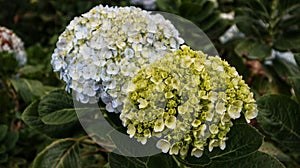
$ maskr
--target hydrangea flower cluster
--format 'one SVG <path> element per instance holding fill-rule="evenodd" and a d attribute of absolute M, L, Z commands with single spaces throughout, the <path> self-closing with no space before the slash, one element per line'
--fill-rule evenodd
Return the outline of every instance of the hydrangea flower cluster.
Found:
<path fill-rule="evenodd" d="M 94 103 L 98 101 L 100 96 L 105 105 L 107 103 L 106 109 L 110 112 L 119 112 L 125 99 L 130 79 L 137 74 L 138 70 L 143 66 L 161 58 L 167 53 L 177 50 L 184 41 L 179 37 L 179 33 L 171 23 L 158 14 L 154 15 L 148 12 L 135 7 L 104 7 L 100 5 L 95 7 L 83 15 L 72 20 L 65 30 L 60 36 L 57 43 L 57 47 L 53 53 L 51 62 L 55 71 L 60 73 L 61 78 L 67 83 L 67 90 L 72 89 L 75 93 L 78 100 L 83 103 Z"/>
<path fill-rule="evenodd" d="M 25 64 L 27 60 L 27 56 L 25 51 L 23 42 L 21 40 L 14 32 L 10 30 L 5 27 L 1 27 L 0 25 L 0 52 L 1 52 L 5 51 L 10 53 L 14 53 L 15 55 L 16 60 L 19 62 L 19 65 L 23 65 Z"/>
<path fill-rule="evenodd" d="M 132 78 L 128 92 L 120 118 L 127 129 L 128 136 L 136 138 L 144 145 L 149 137 L 155 136 L 160 138 L 156 145 L 162 152 L 176 155 L 179 154 L 184 158 L 190 149 L 192 156 L 201 157 L 205 146 L 208 146 L 209 151 L 212 151 L 214 147 L 219 147 L 223 150 L 226 146 L 227 134 L 233 124 L 231 120 L 239 118 L 243 114 L 247 121 L 256 117 L 257 113 L 257 108 L 251 92 L 249 88 L 238 74 L 236 70 L 225 61 L 221 60 L 218 56 L 208 56 L 200 51 L 194 51 L 186 46 L 182 46 L 181 49 L 167 55 L 163 58 L 148 65 L 140 70 L 137 75 Z"/>

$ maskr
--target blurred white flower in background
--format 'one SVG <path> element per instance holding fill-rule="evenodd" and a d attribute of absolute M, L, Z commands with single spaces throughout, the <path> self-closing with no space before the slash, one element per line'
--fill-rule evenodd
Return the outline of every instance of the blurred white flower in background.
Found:
<path fill-rule="evenodd" d="M 219 39 L 223 44 L 233 39 L 237 38 L 241 38 L 245 37 L 245 35 L 239 31 L 239 30 L 236 25 L 234 25 L 230 27 L 223 35 L 219 37 Z"/>
<path fill-rule="evenodd" d="M 1 52 L 5 51 L 10 53 L 14 53 L 15 55 L 16 60 L 19 62 L 19 65 L 23 65 L 26 63 L 27 59 L 26 51 L 25 51 L 23 42 L 22 41 L 13 31 L 6 28 L 7 27 L 1 27 L 0 25 L 0 52 Z"/>

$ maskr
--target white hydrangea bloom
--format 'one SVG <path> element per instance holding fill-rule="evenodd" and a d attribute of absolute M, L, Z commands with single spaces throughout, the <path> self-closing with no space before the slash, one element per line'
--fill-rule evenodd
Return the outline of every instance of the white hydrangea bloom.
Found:
<path fill-rule="evenodd" d="M 97 99 L 101 97 L 102 101 L 107 105 L 106 109 L 111 112 L 120 112 L 124 98 L 126 97 L 128 81 L 137 74 L 138 70 L 144 65 L 155 61 L 163 57 L 167 53 L 177 50 L 184 41 L 179 37 L 179 33 L 171 23 L 162 16 L 158 14 L 153 15 L 149 12 L 140 9 L 135 7 L 111 7 L 99 5 L 95 7 L 88 12 L 79 17 L 75 17 L 60 36 L 53 54 L 51 63 L 55 72 L 59 72 L 62 79 L 67 83 L 67 87 L 71 89 L 75 92 L 77 99 L 83 103 L 93 102 L 97 102 Z"/>
<path fill-rule="evenodd" d="M 5 51 L 10 53 L 14 53 L 15 55 L 16 60 L 19 62 L 19 65 L 23 65 L 26 63 L 27 59 L 26 51 L 25 51 L 23 42 L 21 40 L 13 31 L 6 28 L 7 27 L 1 27 L 0 25 L 0 52 L 1 52 Z M 62 66 L 59 61 L 56 66 Z"/>

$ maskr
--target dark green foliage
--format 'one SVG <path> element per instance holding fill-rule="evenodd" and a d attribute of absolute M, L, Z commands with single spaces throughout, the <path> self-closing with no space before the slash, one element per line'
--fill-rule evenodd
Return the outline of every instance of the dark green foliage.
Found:
<path fill-rule="evenodd" d="M 175 162 L 172 158 L 172 156 L 165 154 L 158 154 L 153 156 L 136 158 L 132 157 L 124 157 L 124 156 L 113 153 L 110 153 L 109 156 L 109 164 L 111 168 L 132 168 L 157 167 L 177 167 L 176 163 Z"/>
<path fill-rule="evenodd" d="M 264 131 L 266 133 L 271 136 L 271 139 L 279 143 L 289 150 L 293 152 L 300 153 L 300 125 L 298 124 L 300 121 L 300 106 L 296 102 L 292 100 L 288 97 L 279 95 L 268 95 L 258 99 L 258 104 L 260 111 L 260 116 L 259 114 L 258 119 L 260 126 Z"/>
<path fill-rule="evenodd" d="M 240 168 L 238 167 L 280 168 L 285 166 L 289 168 L 300 167 L 300 69 L 300 0 L 218 0 L 214 2 L 210 0 L 157 0 L 156 5 L 158 10 L 176 14 L 191 21 L 205 32 L 215 45 L 221 56 L 237 69 L 239 73 L 251 88 L 255 95 L 259 109 L 258 117 L 248 125 L 242 118 L 236 121 L 228 134 L 227 147 L 223 150 L 216 148 L 210 153 L 206 147 L 202 157 L 198 158 L 189 155 L 185 158 L 162 153 L 146 157 L 128 157 L 109 152 L 87 136 L 80 124 L 77 115 L 82 115 L 86 112 L 94 113 L 95 109 L 81 108 L 74 108 L 72 96 L 64 90 L 64 86 L 57 74 L 53 72 L 50 60 L 58 37 L 73 18 L 86 12 L 94 6 L 100 4 L 114 6 L 129 6 L 129 0 L 51 0 L 47 1 L 37 0 L 0 0 L 0 26 L 5 26 L 12 30 L 24 41 L 27 54 L 27 63 L 23 66 L 19 66 L 12 53 L 0 52 L 0 168 L 14 168 L 71 167 L 85 167 L 89 168 L 104 167 L 108 168 L 177 167 Z M 235 24 L 244 36 L 234 38 L 223 44 L 218 39 L 229 27 Z M 126 134 L 126 130 L 122 125 L 118 114 L 104 112 L 103 115 L 116 130 Z M 281 52 L 290 51 L 293 55 L 295 62 L 279 56 Z M 234 19 L 230 20 L 220 17 L 221 13 L 234 13 Z M 264 144 L 271 144 L 276 150 L 264 150 Z M 190 33 L 189 28 L 184 27 L 182 31 Z M 105 109 L 104 104 L 99 103 L 101 109 Z M 195 37 L 191 32 L 190 36 Z"/>
<path fill-rule="evenodd" d="M 162 11 L 173 13 L 181 16 L 191 21 L 204 31 L 212 40 L 217 40 L 217 38 L 223 34 L 229 26 L 230 22 L 221 18 L 220 15 L 221 12 L 218 9 L 215 3 L 211 1 L 207 0 L 201 0 L 197 1 L 189 0 L 158 0 L 157 3 L 158 9 Z"/>

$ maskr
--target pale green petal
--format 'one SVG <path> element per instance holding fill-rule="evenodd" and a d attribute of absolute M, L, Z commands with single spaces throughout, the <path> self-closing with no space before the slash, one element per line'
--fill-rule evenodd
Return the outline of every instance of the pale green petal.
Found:
<path fill-rule="evenodd" d="M 180 155 L 182 156 L 186 156 L 188 151 L 188 146 L 183 146 L 180 150 Z"/>
<path fill-rule="evenodd" d="M 209 131 L 213 134 L 217 134 L 219 131 L 219 129 L 217 125 L 213 124 L 209 126 Z"/>
<path fill-rule="evenodd" d="M 174 129 L 176 126 L 176 120 L 177 120 L 175 116 L 168 116 L 165 120 L 165 126 L 171 129 Z"/>
<path fill-rule="evenodd" d="M 203 150 L 197 149 L 198 148 L 193 148 L 191 152 L 191 156 L 196 156 L 194 157 L 200 158 L 203 154 Z"/>
<path fill-rule="evenodd" d="M 135 134 L 136 132 L 136 129 L 134 125 L 130 124 L 129 124 L 127 128 L 127 132 L 129 135 L 131 139 Z"/>
<path fill-rule="evenodd" d="M 163 131 L 165 126 L 164 123 L 163 119 L 159 119 L 157 120 L 156 121 L 154 127 L 154 132 L 162 132 Z"/>
<path fill-rule="evenodd" d="M 178 155 L 179 151 L 179 148 L 177 144 L 173 144 L 170 149 L 169 154 L 172 155 L 174 155 L 172 154 Z"/>
<path fill-rule="evenodd" d="M 145 137 L 139 137 L 138 136 L 137 141 L 142 143 L 144 146 L 147 142 L 147 138 Z"/>
<path fill-rule="evenodd" d="M 235 105 L 230 105 L 228 108 L 228 113 L 231 118 L 236 119 L 240 117 L 240 113 L 242 109 L 241 107 L 233 106 Z"/>
<path fill-rule="evenodd" d="M 201 121 L 197 119 L 195 119 L 192 123 L 193 128 L 194 127 L 198 127 L 201 123 Z"/>
<path fill-rule="evenodd" d="M 200 127 L 200 132 L 201 136 L 205 137 L 203 136 L 205 136 L 205 132 L 207 128 L 206 124 L 202 124 Z"/>
<path fill-rule="evenodd" d="M 139 99 L 138 102 L 140 103 L 139 106 L 140 109 L 144 108 L 148 106 L 148 101 L 144 99 Z"/>
<path fill-rule="evenodd" d="M 213 149 L 215 147 L 219 145 L 218 142 L 219 141 L 215 139 L 211 139 L 213 140 L 210 140 L 209 144 L 208 148 L 209 146 L 209 148 L 210 153 Z"/>
<path fill-rule="evenodd" d="M 219 142 L 220 144 L 219 145 L 221 150 L 224 150 L 226 148 L 226 144 L 225 141 L 221 140 Z"/>
<path fill-rule="evenodd" d="M 221 114 L 223 114 L 226 110 L 225 103 L 223 102 L 217 102 L 216 105 L 215 109 L 216 107 L 216 113 Z"/>

